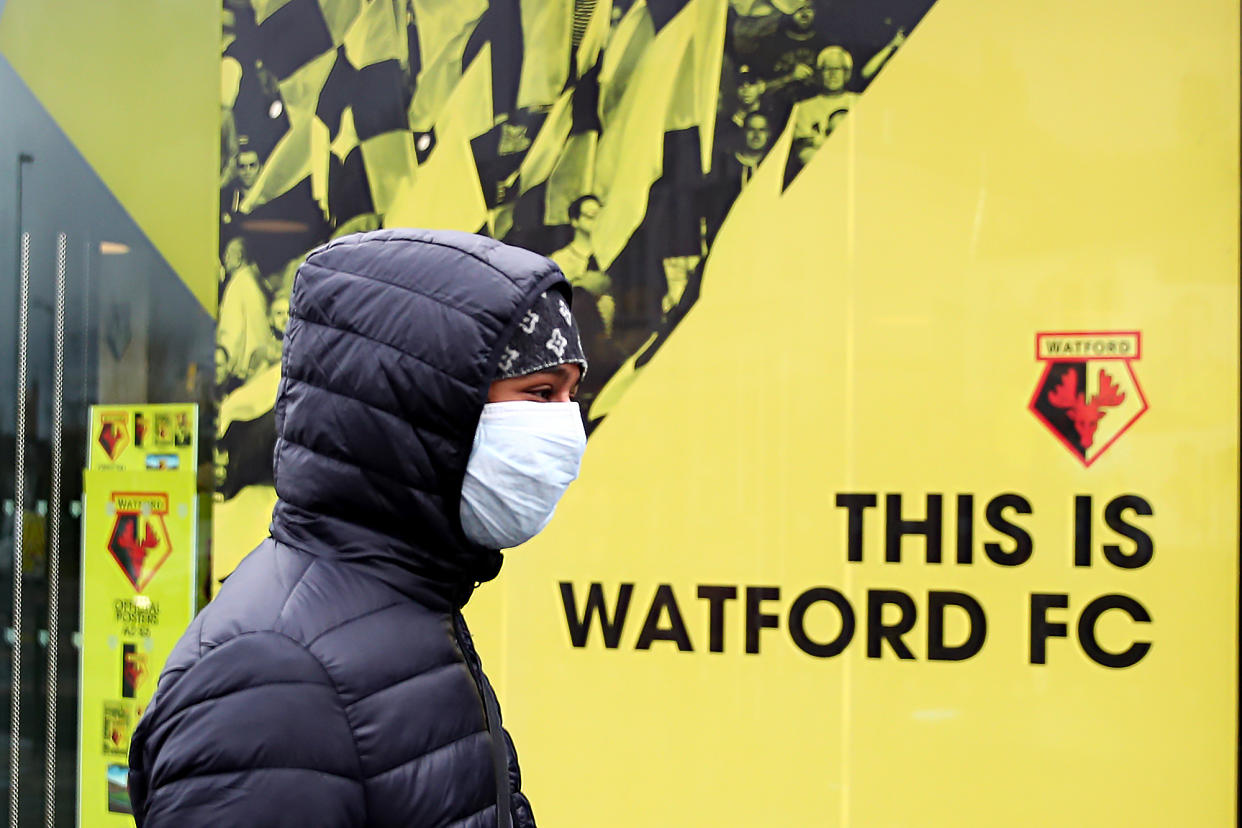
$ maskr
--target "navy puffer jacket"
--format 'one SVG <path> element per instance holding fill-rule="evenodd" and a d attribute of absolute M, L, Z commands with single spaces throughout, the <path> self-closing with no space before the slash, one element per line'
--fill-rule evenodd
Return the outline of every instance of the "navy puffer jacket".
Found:
<path fill-rule="evenodd" d="M 562 273 L 544 257 L 471 234 L 388 229 L 339 239 L 314 252 L 299 271 L 293 289 L 276 417 L 275 481 L 278 497 L 269 537 L 243 560 L 212 603 L 197 616 L 171 655 L 130 747 L 130 787 L 137 824 L 145 828 L 212 826 L 463 826 L 534 826 L 530 808 L 521 791 L 516 757 L 459 610 L 477 584 L 498 574 L 502 555 L 465 539 L 458 518 L 460 487 L 497 356 L 527 307 L 547 288 L 569 291 Z"/>

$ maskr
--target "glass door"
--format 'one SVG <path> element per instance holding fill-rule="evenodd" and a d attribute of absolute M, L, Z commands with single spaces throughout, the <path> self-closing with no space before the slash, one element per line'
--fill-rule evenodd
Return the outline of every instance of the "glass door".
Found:
<path fill-rule="evenodd" d="M 201 412 L 209 412 L 213 321 L 7 63 L 0 59 L 0 242 L 0 622 L 5 646 L 0 653 L 0 683 L 8 697 L 0 724 L 9 734 L 6 825 L 90 826 L 93 820 L 77 815 L 78 745 L 103 738 L 103 723 L 94 711 L 79 711 L 82 476 L 89 430 L 89 407 L 96 403 L 199 402 Z M 210 439 L 199 445 L 210 458 Z M 203 466 L 205 482 L 210 485 L 210 466 Z M 104 778 L 84 783 L 107 785 Z"/>

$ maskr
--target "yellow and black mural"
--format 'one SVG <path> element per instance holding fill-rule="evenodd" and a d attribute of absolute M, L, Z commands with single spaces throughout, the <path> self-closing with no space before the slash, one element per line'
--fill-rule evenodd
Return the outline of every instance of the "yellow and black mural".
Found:
<path fill-rule="evenodd" d="M 550 255 L 570 277 L 592 367 L 581 401 L 592 432 L 582 471 L 544 534 L 506 555 L 505 576 L 477 591 L 467 610 L 522 753 L 525 782 L 541 824 L 765 825 L 1210 824 L 1229 820 L 1236 786 L 1238 11 L 1222 0 L 1132 8 L 1120 4 L 773 0 L 501 3 L 419 0 L 230 0 L 224 5 L 215 575 L 218 581 L 265 533 L 270 510 L 271 417 L 289 278 L 309 248 L 335 235 L 384 225 L 447 227 L 484 233 Z"/>
<path fill-rule="evenodd" d="M 592 369 L 580 394 L 588 429 L 598 426 L 697 299 L 706 258 L 733 204 L 784 130 L 793 136 L 780 161 L 789 182 L 829 136 L 932 4 L 927 0 L 886 0 L 882 3 L 734 2 L 667 0 L 443 3 L 436 0 L 226 0 L 222 58 L 220 305 L 216 376 L 220 410 L 217 456 L 220 499 L 230 501 L 245 487 L 270 485 L 274 395 L 291 277 L 308 250 L 334 236 L 381 226 L 449 227 L 482 233 L 550 255 L 570 279 Z"/>

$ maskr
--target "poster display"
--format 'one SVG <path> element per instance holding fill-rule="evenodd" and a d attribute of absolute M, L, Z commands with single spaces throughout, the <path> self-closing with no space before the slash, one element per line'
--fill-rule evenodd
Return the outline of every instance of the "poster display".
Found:
<path fill-rule="evenodd" d="M 501 578 L 478 589 L 466 611 L 520 754 L 525 787 L 541 825 L 1230 825 L 1236 814 L 1239 536 L 1238 5 L 1220 0 L 1130 5 L 1114 2 L 735 2 L 463 3 L 438 16 L 416 2 L 349 6 L 357 14 L 323 15 L 329 4 L 297 4 L 310 36 L 276 56 L 295 4 L 233 14 L 223 54 L 236 168 L 221 200 L 223 292 L 218 363 L 217 577 L 263 538 L 270 512 L 271 403 L 276 391 L 282 299 L 304 250 L 329 236 L 407 223 L 482 232 L 551 255 L 572 279 L 591 369 L 582 400 L 591 435 L 582 470 L 545 533 L 507 555 Z M 563 33 L 538 11 L 556 8 L 576 23 Z M 295 222 L 306 234 L 266 232 Z"/>
<path fill-rule="evenodd" d="M 193 472 L 197 467 L 197 404 L 151 404 L 116 406 L 91 406 L 91 439 L 89 447 L 88 468 L 95 470 L 132 471 L 136 470 L 171 471 L 183 469 Z"/>
<path fill-rule="evenodd" d="M 199 499 L 197 495 L 194 445 L 197 410 L 194 405 L 154 406 L 93 406 L 92 454 L 98 444 L 103 467 L 84 471 L 78 788 L 80 824 L 88 828 L 133 825 L 127 790 L 129 738 L 153 693 L 165 660 L 195 613 Z M 163 470 L 153 469 L 149 457 L 158 454 Z M 189 431 L 177 432 L 177 423 L 188 424 Z"/>

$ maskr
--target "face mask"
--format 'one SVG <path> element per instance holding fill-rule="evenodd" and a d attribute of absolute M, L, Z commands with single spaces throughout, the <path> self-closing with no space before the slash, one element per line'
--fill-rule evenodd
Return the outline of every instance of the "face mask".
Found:
<path fill-rule="evenodd" d="M 491 549 L 511 548 L 531 539 L 548 524 L 562 495 L 578 474 L 586 439 L 577 402 L 510 401 L 486 404 L 479 422 L 463 482 L 460 517 L 465 535 L 474 542 Z"/>

